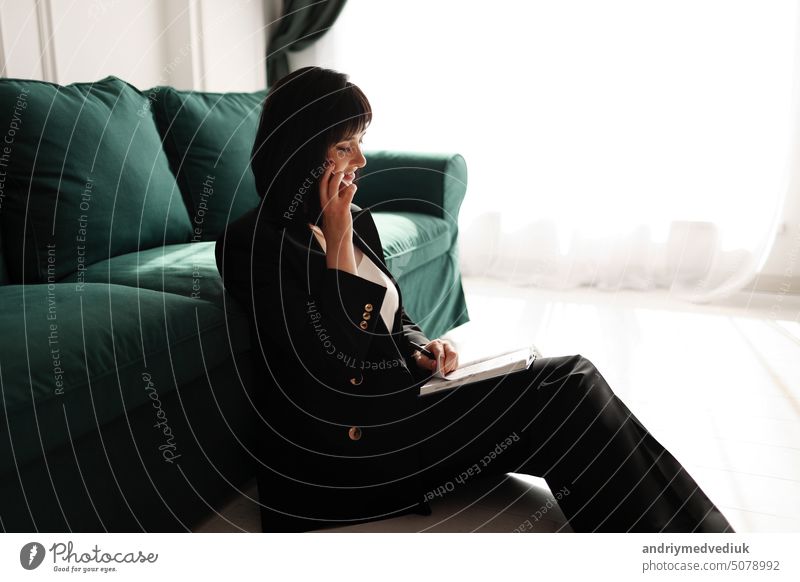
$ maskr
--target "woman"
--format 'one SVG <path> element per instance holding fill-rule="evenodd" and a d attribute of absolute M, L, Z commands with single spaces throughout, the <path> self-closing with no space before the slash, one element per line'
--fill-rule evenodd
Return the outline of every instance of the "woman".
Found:
<path fill-rule="evenodd" d="M 228 293 L 250 313 L 258 376 L 264 381 L 256 396 L 264 431 L 259 440 L 259 484 L 264 530 L 304 530 L 430 510 L 427 502 L 447 484 L 492 474 L 522 472 L 544 477 L 553 491 L 562 491 L 559 504 L 574 531 L 733 531 L 729 523 L 675 459 L 649 433 L 617 397 L 591 362 L 580 355 L 537 359 L 529 369 L 420 398 L 419 387 L 440 364 L 446 373 L 458 367 L 458 354 L 448 342 L 428 338 L 403 310 L 402 292 L 384 263 L 381 241 L 370 211 L 353 204 L 357 172 L 366 165 L 361 142 L 373 115 L 367 98 L 342 73 L 308 66 L 279 79 L 265 100 L 253 149 L 252 166 L 262 204 L 230 224 L 217 242 L 217 263 Z M 424 346 L 437 357 L 430 360 L 411 343 Z"/>

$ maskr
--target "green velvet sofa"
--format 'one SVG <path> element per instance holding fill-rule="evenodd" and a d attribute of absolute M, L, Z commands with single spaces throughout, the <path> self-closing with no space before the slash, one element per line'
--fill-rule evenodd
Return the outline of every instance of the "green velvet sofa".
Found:
<path fill-rule="evenodd" d="M 252 398 L 264 378 L 253 378 L 249 326 L 241 309 L 225 294 L 214 260 L 214 241 L 225 225 L 259 202 L 248 161 L 264 93 L 187 93 L 163 86 L 141 91 L 114 76 L 95 82 L 62 86 L 33 80 L 0 79 L 0 337 L 0 531 L 187 531 L 215 510 L 255 475 L 253 444 L 260 435 Z M 355 202 L 374 211 L 388 263 L 410 303 L 405 308 L 432 338 L 468 320 L 457 260 L 457 217 L 466 187 L 466 164 L 460 155 L 371 151 Z"/>

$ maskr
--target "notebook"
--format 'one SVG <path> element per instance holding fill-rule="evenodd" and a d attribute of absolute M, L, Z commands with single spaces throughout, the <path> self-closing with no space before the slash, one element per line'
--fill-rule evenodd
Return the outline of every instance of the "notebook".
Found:
<path fill-rule="evenodd" d="M 457 369 L 444 376 L 437 372 L 435 376 L 421 387 L 420 394 L 422 396 L 457 387 L 464 384 L 506 375 L 512 372 L 527 369 L 535 359 L 539 351 L 532 345 L 503 353 L 483 357 L 479 357 L 467 362 L 461 363 Z"/>

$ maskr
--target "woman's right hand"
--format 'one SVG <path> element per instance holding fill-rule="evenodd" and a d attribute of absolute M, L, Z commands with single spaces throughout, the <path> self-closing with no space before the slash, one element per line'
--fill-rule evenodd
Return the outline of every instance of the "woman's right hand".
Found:
<path fill-rule="evenodd" d="M 350 211 L 350 205 L 357 188 L 354 183 L 342 188 L 343 172 L 334 172 L 335 164 L 332 160 L 327 160 L 327 167 L 320 179 L 319 193 L 323 219 L 322 231 L 326 239 L 326 244 L 337 243 L 340 239 L 347 240 L 352 240 L 352 219 Z M 351 236 L 341 236 L 347 234 Z M 333 235 L 329 238 L 328 234 Z"/>
<path fill-rule="evenodd" d="M 436 339 L 430 342 L 423 347 L 433 353 L 436 359 L 431 359 L 415 350 L 415 360 L 418 367 L 433 372 L 441 365 L 443 375 L 449 373 L 458 368 L 458 354 L 453 345 L 448 340 Z"/>
<path fill-rule="evenodd" d="M 332 160 L 327 160 L 328 165 L 320 180 L 319 193 L 323 219 L 321 229 L 325 238 L 327 261 L 328 266 L 347 271 L 353 274 L 357 274 L 352 239 L 352 216 L 350 210 L 350 206 L 357 188 L 354 183 L 342 188 L 343 172 L 334 172 L 335 164 Z"/>

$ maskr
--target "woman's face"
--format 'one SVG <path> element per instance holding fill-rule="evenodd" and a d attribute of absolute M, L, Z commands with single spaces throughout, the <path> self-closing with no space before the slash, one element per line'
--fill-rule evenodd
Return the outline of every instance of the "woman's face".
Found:
<path fill-rule="evenodd" d="M 366 164 L 366 159 L 362 152 L 362 140 L 366 130 L 360 133 L 352 136 L 347 137 L 331 146 L 327 152 L 327 158 L 334 161 L 334 172 L 344 172 L 342 183 L 343 187 L 351 184 L 355 178 L 355 173 L 358 168 L 363 168 Z"/>

